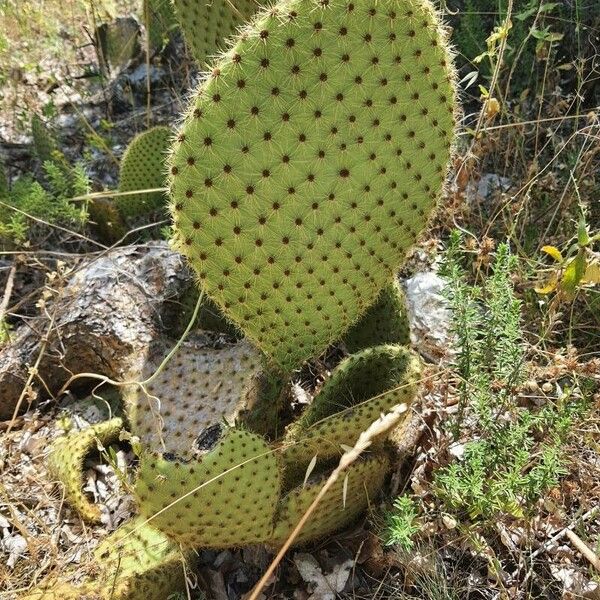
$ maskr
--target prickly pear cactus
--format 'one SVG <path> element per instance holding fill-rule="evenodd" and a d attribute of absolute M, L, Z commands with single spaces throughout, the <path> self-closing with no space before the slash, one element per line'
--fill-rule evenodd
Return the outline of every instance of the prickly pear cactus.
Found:
<path fill-rule="evenodd" d="M 83 430 L 73 432 L 59 438 L 53 443 L 48 460 L 48 467 L 51 474 L 63 484 L 65 497 L 84 519 L 91 522 L 99 521 L 101 515 L 100 508 L 89 500 L 83 492 L 84 482 L 83 478 L 84 462 L 87 456 L 97 448 L 98 442 L 105 446 L 117 440 L 123 425 L 121 418 L 115 418 L 89 427 Z"/>
<path fill-rule="evenodd" d="M 234 344 L 222 344 L 216 347 L 205 337 L 199 335 L 184 342 L 156 379 L 142 388 L 136 384 L 125 387 L 123 396 L 133 434 L 139 437 L 143 447 L 176 455 L 183 460 L 188 460 L 197 454 L 194 441 L 208 427 L 226 422 L 232 425 L 238 421 L 260 401 L 262 360 L 259 352 L 244 340 Z M 147 357 L 141 375 L 129 379 L 144 379 L 155 372 L 172 347 L 172 342 L 164 342 L 152 348 L 151 355 Z"/>
<path fill-rule="evenodd" d="M 24 600 L 79 600 L 83 598 L 91 600 L 162 600 L 171 594 L 185 591 L 185 575 L 183 563 L 192 558 L 190 554 L 183 554 L 175 543 L 137 517 L 103 540 L 94 552 L 94 559 L 89 574 L 82 583 L 75 585 L 63 581 L 57 582 L 49 582 L 25 596 Z"/>
<path fill-rule="evenodd" d="M 165 193 L 161 191 L 145 192 L 143 190 L 162 188 L 166 186 L 166 173 L 165 160 L 172 133 L 168 127 L 158 126 L 136 136 L 127 148 L 122 158 L 119 187 L 119 192 L 133 192 L 138 191 L 140 193 L 117 196 L 115 201 L 119 210 L 124 217 L 137 217 L 159 209 L 166 203 Z"/>
<path fill-rule="evenodd" d="M 170 162 L 172 211 L 178 248 L 189 257 L 202 287 L 223 310 L 283 371 L 290 371 L 340 337 L 375 302 L 423 228 L 442 190 L 454 136 L 454 76 L 445 38 L 430 2 L 423 0 L 287 0 L 259 14 L 223 57 L 214 64 L 210 77 L 200 87 L 174 145 Z"/>
<path fill-rule="evenodd" d="M 384 453 L 361 459 L 351 465 L 326 494 L 311 517 L 301 531 L 294 544 L 305 543 L 327 535 L 351 523 L 373 500 L 381 488 L 390 463 Z M 282 500 L 279 508 L 277 521 L 270 544 L 278 546 L 284 543 L 320 491 L 327 474 L 310 479 L 305 485 L 299 486 L 287 494 Z"/>
<path fill-rule="evenodd" d="M 142 453 L 136 491 L 141 515 L 169 537 L 187 547 L 204 547 L 220 548 L 245 545 L 265 541 L 270 535 L 280 491 L 280 471 L 275 453 L 260 436 L 238 429 L 230 429 L 222 425 L 214 425 L 204 431 L 195 444 L 196 458 L 185 461 L 169 453 Z"/>
<path fill-rule="evenodd" d="M 201 67 L 205 66 L 208 59 L 222 49 L 228 37 L 232 36 L 241 25 L 256 12 L 261 3 L 254 0 L 174 0 L 175 14 L 184 34 L 185 40 L 193 57 Z"/>
<path fill-rule="evenodd" d="M 124 600 L 149 600 L 153 598 L 167 598 L 170 594 L 185 591 L 185 575 L 183 564 L 185 560 L 190 560 L 192 556 L 183 554 L 178 545 L 170 540 L 140 517 L 136 517 L 104 540 L 95 550 L 94 555 L 104 580 L 103 598 L 112 598 Z"/>
<path fill-rule="evenodd" d="M 299 419 L 290 426 L 283 440 L 284 451 L 282 455 L 289 477 L 301 475 L 305 467 L 315 455 L 320 459 L 338 457 L 343 453 L 342 445 L 353 446 L 362 432 L 381 415 L 397 404 L 410 404 L 416 393 L 421 370 L 419 357 L 402 346 L 384 345 L 368 349 L 347 358 L 337 367 Z"/>
<path fill-rule="evenodd" d="M 347 332 L 342 339 L 348 351 L 353 353 L 366 348 L 384 344 L 393 344 L 406 345 L 410 344 L 410 330 L 405 295 L 399 282 L 395 277 L 393 283 L 383 289 L 376 303 L 370 307 L 364 315 Z"/>

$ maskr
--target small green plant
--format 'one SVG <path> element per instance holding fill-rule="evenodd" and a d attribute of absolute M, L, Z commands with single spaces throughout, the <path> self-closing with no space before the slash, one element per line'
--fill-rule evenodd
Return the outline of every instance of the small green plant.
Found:
<path fill-rule="evenodd" d="M 47 182 L 45 186 L 30 176 L 25 176 L 16 181 L 7 195 L 0 198 L 4 202 L 0 206 L 0 239 L 13 244 L 24 244 L 29 238 L 32 221 L 27 215 L 38 218 L 46 223 L 81 229 L 87 221 L 87 205 L 83 203 L 76 204 L 71 201 L 71 197 L 89 194 L 89 181 L 82 166 L 76 165 L 70 169 L 70 176 L 58 165 L 52 161 L 46 161 L 43 166 Z"/>
<path fill-rule="evenodd" d="M 404 495 L 395 499 L 393 506 L 393 510 L 388 513 L 386 517 L 385 536 L 385 544 L 389 546 L 399 546 L 409 552 L 414 546 L 413 536 L 419 531 L 418 518 L 418 509 L 415 501 L 408 496 Z"/>
<path fill-rule="evenodd" d="M 458 382 L 460 413 L 452 425 L 455 437 L 463 439 L 467 414 L 470 428 L 479 439 L 463 442 L 464 451 L 461 459 L 439 470 L 435 477 L 435 492 L 453 512 L 464 513 L 471 519 L 491 519 L 500 513 L 507 513 L 519 518 L 546 491 L 557 484 L 564 471 L 563 447 L 572 425 L 582 409 L 581 404 L 571 401 L 568 391 L 556 404 L 550 404 L 536 411 L 519 407 L 517 391 L 525 376 L 525 347 L 521 326 L 521 303 L 514 293 L 511 278 L 517 267 L 517 261 L 505 243 L 499 245 L 491 272 L 478 287 L 469 283 L 464 254 L 461 249 L 461 237 L 456 231 L 451 237 L 442 272 L 447 281 L 446 294 L 453 312 L 452 325 L 457 347 L 454 367 Z"/>

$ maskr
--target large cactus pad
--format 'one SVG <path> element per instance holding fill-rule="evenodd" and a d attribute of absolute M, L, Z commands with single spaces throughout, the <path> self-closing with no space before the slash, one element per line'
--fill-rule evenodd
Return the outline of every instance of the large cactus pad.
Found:
<path fill-rule="evenodd" d="M 122 160 L 120 172 L 119 192 L 136 192 L 138 193 L 118 196 L 114 199 L 122 215 L 126 217 L 136 217 L 161 208 L 166 202 L 165 192 L 159 191 L 144 191 L 164 187 L 166 183 L 166 169 L 165 164 L 166 154 L 172 132 L 168 127 L 158 126 L 140 134 L 134 138 L 127 148 Z"/>
<path fill-rule="evenodd" d="M 413 0 L 290 0 L 260 14 L 223 58 L 216 63 L 208 80 L 201 86 L 179 134 L 170 163 L 173 214 L 179 247 L 191 260 L 203 288 L 264 352 L 287 371 L 322 351 L 342 335 L 377 298 L 422 230 L 443 186 L 454 130 L 454 83 L 446 43 L 430 4 Z"/>

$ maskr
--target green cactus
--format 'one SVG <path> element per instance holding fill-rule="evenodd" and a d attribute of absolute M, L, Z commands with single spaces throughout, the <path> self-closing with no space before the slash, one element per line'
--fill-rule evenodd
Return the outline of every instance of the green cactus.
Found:
<path fill-rule="evenodd" d="M 170 161 L 172 208 L 178 248 L 188 256 L 204 289 L 234 323 L 284 371 L 289 371 L 335 342 L 376 300 L 425 225 L 442 189 L 454 136 L 454 75 L 445 39 L 430 2 L 412 0 L 364 0 L 355 4 L 342 0 L 284 0 L 255 18 L 228 52 L 216 62 L 209 78 L 201 85 L 178 136 Z"/>
<path fill-rule="evenodd" d="M 187 461 L 195 455 L 195 439 L 207 428 L 225 421 L 232 425 L 237 421 L 243 421 L 245 413 L 262 401 L 260 377 L 262 366 L 261 355 L 246 341 L 225 345 L 219 348 L 211 347 L 208 339 L 197 336 L 184 342 L 156 379 L 145 386 L 145 391 L 137 385 L 126 386 L 123 397 L 133 434 L 139 437 L 141 444 L 146 448 L 173 454 Z M 141 375 L 129 379 L 144 378 L 154 373 L 171 348 L 172 342 L 164 342 L 154 346 L 144 365 Z"/>
<path fill-rule="evenodd" d="M 117 440 L 123 425 L 121 418 L 114 418 L 79 431 L 73 432 L 59 438 L 53 443 L 48 459 L 48 467 L 51 474 L 63 484 L 65 497 L 85 520 L 92 522 L 100 521 L 101 509 L 87 498 L 82 489 L 84 485 L 83 476 L 84 461 L 89 454 L 97 448 L 98 441 L 105 446 Z"/>
<path fill-rule="evenodd" d="M 136 491 L 141 515 L 169 537 L 186 547 L 202 547 L 223 548 L 261 542 L 270 534 L 280 491 L 280 471 L 275 453 L 260 436 L 238 429 L 230 429 L 222 425 L 215 425 L 205 430 L 195 443 L 197 457 L 186 461 L 168 453 L 141 453 Z"/>
<path fill-rule="evenodd" d="M 94 551 L 94 557 L 89 576 L 77 586 L 66 582 L 64 574 L 60 582 L 46 582 L 39 588 L 27 595 L 23 600 L 81 600 L 82 598 L 104 600 L 163 600 L 172 593 L 185 590 L 185 575 L 182 562 L 193 558 L 189 553 L 184 555 L 176 544 L 166 538 L 163 534 L 146 524 L 143 519 L 136 517 L 103 540 Z"/>
<path fill-rule="evenodd" d="M 114 201 L 122 215 L 126 218 L 138 217 L 162 208 L 166 202 L 165 192 L 160 191 L 146 192 L 142 190 L 161 188 L 166 187 L 166 173 L 165 160 L 172 133 L 168 127 L 158 126 L 145 131 L 134 138 L 127 148 L 122 159 L 120 173 L 119 192 L 126 192 L 140 191 L 140 193 L 117 196 Z"/>
<path fill-rule="evenodd" d="M 151 45 L 155 48 L 161 48 L 164 42 L 169 36 L 169 32 L 177 22 L 171 0 L 144 0 L 144 22 L 148 28 L 147 32 Z"/>
<path fill-rule="evenodd" d="M 342 446 L 353 446 L 362 432 L 381 415 L 397 404 L 404 403 L 410 404 L 416 393 L 421 369 L 419 357 L 402 346 L 384 345 L 368 349 L 347 358 L 337 367 L 303 414 L 289 427 L 283 440 L 283 459 L 286 469 L 286 481 L 293 480 L 303 477 L 305 468 L 315 455 L 321 460 L 338 457 L 343 453 Z"/>
<path fill-rule="evenodd" d="M 390 463 L 384 453 L 358 460 L 349 467 L 326 494 L 296 539 L 295 544 L 305 543 L 327 535 L 351 523 L 373 500 L 381 488 Z M 276 525 L 272 536 L 268 543 L 278 547 L 285 542 L 316 496 L 327 478 L 327 473 L 308 480 L 307 485 L 300 485 L 285 496 L 279 506 Z"/>
<path fill-rule="evenodd" d="M 408 318 L 405 295 L 398 280 L 394 278 L 394 282 L 383 289 L 376 303 L 370 307 L 364 315 L 347 331 L 342 340 L 349 352 L 353 353 L 369 347 L 385 344 L 391 344 L 410 345 L 410 328 Z"/>
<path fill-rule="evenodd" d="M 228 37 L 232 36 L 241 25 L 256 12 L 261 4 L 255 0 L 174 0 L 175 15 L 183 31 L 185 40 L 192 55 L 201 68 L 205 66 L 208 59 L 223 48 Z"/>

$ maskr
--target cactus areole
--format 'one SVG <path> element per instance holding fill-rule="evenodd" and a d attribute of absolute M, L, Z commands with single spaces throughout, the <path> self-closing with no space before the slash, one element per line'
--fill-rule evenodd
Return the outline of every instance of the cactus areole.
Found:
<path fill-rule="evenodd" d="M 259 13 L 228 52 L 216 62 L 208 79 L 199 87 L 173 149 L 170 162 L 171 206 L 179 249 L 189 257 L 204 290 L 282 370 L 290 371 L 340 337 L 376 299 L 425 225 L 443 186 L 454 135 L 454 78 L 445 38 L 429 2 L 410 0 L 290 0 Z"/>

